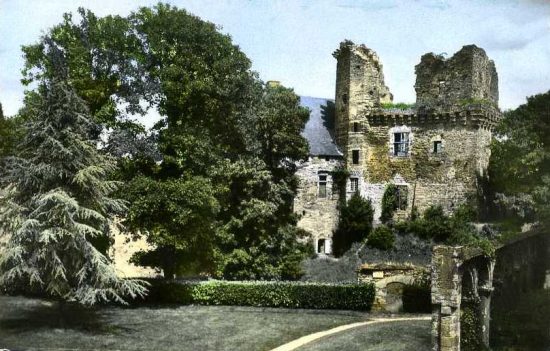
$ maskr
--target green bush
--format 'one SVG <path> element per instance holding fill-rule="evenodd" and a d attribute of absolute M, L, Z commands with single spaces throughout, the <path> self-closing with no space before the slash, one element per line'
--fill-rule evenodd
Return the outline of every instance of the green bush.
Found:
<path fill-rule="evenodd" d="M 394 213 L 397 208 L 397 200 L 396 195 L 397 187 L 393 184 L 388 184 L 385 189 L 382 199 L 380 220 L 384 223 L 387 223 L 391 221 Z"/>
<path fill-rule="evenodd" d="M 389 103 L 381 103 L 381 108 L 384 109 L 396 109 L 403 110 L 414 109 L 416 105 L 417 104 L 412 103 L 396 102 L 398 103 L 391 102 L 387 102 Z"/>
<path fill-rule="evenodd" d="M 414 220 L 400 222 L 395 225 L 396 230 L 400 233 L 410 233 L 424 239 L 432 240 L 439 242 L 444 242 L 451 237 L 453 230 L 453 223 L 450 217 L 445 214 L 441 206 L 430 206 L 423 214 L 422 218 L 417 218 Z"/>
<path fill-rule="evenodd" d="M 372 228 L 374 210 L 370 200 L 362 197 L 359 193 L 355 193 L 346 204 L 341 205 L 338 226 L 333 235 L 333 252 L 335 256 L 339 257 L 352 247 L 353 243 L 363 241 L 368 235 Z"/>
<path fill-rule="evenodd" d="M 369 235 L 367 241 L 368 246 L 382 250 L 388 250 L 392 248 L 394 244 L 395 240 L 395 235 L 392 230 L 388 226 L 384 225 L 379 225 L 381 226 L 375 228 Z"/>
<path fill-rule="evenodd" d="M 145 302 L 211 305 L 234 305 L 243 306 L 327 309 L 359 310 L 366 311 L 370 310 L 374 299 L 375 290 L 373 284 L 330 284 L 287 282 L 238 282 L 214 281 L 189 283 L 160 281 L 152 281 L 151 293 Z"/>

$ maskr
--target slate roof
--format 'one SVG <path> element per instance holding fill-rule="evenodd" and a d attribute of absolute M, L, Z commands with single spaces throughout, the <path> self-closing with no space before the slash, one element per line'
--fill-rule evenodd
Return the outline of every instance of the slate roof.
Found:
<path fill-rule="evenodd" d="M 300 102 L 301 106 L 307 107 L 311 110 L 309 119 L 302 134 L 309 142 L 311 156 L 325 156 L 340 157 L 343 155 L 335 143 L 333 130 L 330 129 L 331 124 L 334 125 L 334 120 L 331 121 L 331 116 L 327 116 L 325 110 L 328 104 L 334 104 L 333 100 L 328 99 L 300 96 Z"/>

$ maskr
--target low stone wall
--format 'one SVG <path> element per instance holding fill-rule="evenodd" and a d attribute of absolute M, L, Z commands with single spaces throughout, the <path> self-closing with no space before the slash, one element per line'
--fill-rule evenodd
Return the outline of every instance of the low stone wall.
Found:
<path fill-rule="evenodd" d="M 358 281 L 362 283 L 373 283 L 375 287 L 375 297 L 373 307 L 373 311 L 393 312 L 402 312 L 403 308 L 403 290 L 406 285 L 412 285 L 418 282 L 425 280 L 429 273 L 427 268 L 420 266 L 401 264 L 377 264 L 373 265 L 365 264 L 358 269 Z"/>

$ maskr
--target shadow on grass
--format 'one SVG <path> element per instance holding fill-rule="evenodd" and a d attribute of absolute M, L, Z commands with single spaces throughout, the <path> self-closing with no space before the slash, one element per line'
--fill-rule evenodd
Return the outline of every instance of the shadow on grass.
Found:
<path fill-rule="evenodd" d="M 65 304 L 62 306 L 57 302 L 46 305 L 37 305 L 25 306 L 24 310 L 18 309 L 16 313 L 12 312 L 0 316 L 0 329 L 8 331 L 12 333 L 22 333 L 30 331 L 43 330 L 57 330 L 62 329 L 97 334 L 115 333 L 126 330 L 126 328 L 110 323 L 103 313 L 101 308 L 87 308 L 73 304 Z"/>

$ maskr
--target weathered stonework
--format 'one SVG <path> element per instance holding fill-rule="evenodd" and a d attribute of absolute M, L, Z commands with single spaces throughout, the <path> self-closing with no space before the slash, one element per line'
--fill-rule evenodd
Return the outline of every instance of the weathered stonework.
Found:
<path fill-rule="evenodd" d="M 494 326 L 491 321 L 491 315 L 498 313 L 506 315 L 509 310 L 530 292 L 545 289 L 546 273 L 550 267 L 550 236 L 544 231 L 531 231 L 497 246 L 494 257 L 487 256 L 479 248 L 465 247 L 435 246 L 432 253 L 431 278 L 432 324 L 432 351 L 459 351 L 461 344 L 461 308 L 465 305 L 472 307 L 481 328 L 479 338 L 486 347 L 490 347 L 490 341 L 497 341 L 503 337 L 498 325 Z"/>
<path fill-rule="evenodd" d="M 416 68 L 417 107 L 404 110 L 383 108 L 394 99 L 384 81 L 383 68 L 377 53 L 363 45 L 357 45 L 345 40 L 333 54 L 337 60 L 336 91 L 334 103 L 327 100 L 324 106 L 318 107 L 320 99 L 303 98 L 302 104 L 312 110 L 305 134 L 310 144 L 312 159 L 297 172 L 302 184 L 295 202 L 295 211 L 303 215 L 299 225 L 312 233 L 316 247 L 319 239 L 329 239 L 337 222 L 337 201 L 331 192 L 332 198 L 315 197 L 319 184 L 319 170 L 324 167 L 329 173 L 336 165 L 322 164 L 324 157 L 339 159 L 350 175 L 345 191 L 347 199 L 356 191 L 372 201 L 375 212 L 374 221 L 379 222 L 383 194 L 388 184 L 395 184 L 406 196 L 400 197 L 401 205 L 394 215 L 399 219 L 407 218 L 414 206 L 421 212 L 432 205 L 440 205 L 448 212 L 452 212 L 458 205 L 475 199 L 478 188 L 478 179 L 485 175 L 489 161 L 492 130 L 502 116 L 498 106 L 498 80 L 494 64 L 486 55 L 484 50 L 472 45 L 463 48 L 448 60 L 432 54 L 425 54 Z M 327 115 L 329 105 L 334 106 L 334 119 Z"/>
<path fill-rule="evenodd" d="M 476 197 L 478 177 L 485 175 L 489 160 L 492 129 L 502 115 L 497 107 L 498 93 L 496 70 L 493 62 L 489 60 L 483 50 L 472 45 L 465 47 L 447 61 L 430 53 L 423 56 L 421 62 L 417 67 L 417 108 L 407 110 L 383 109 L 382 104 L 393 98 L 384 82 L 382 68 L 378 56 L 364 45 L 358 46 L 346 40 L 334 54 L 337 59 L 336 118 L 336 138 L 343 153 L 347 168 L 353 178 L 359 178 L 359 190 L 362 195 L 371 199 L 375 208 L 375 220 L 379 219 L 381 199 L 387 183 L 393 183 L 407 188 L 407 205 L 395 213 L 397 217 L 407 217 L 414 205 L 421 212 L 431 205 L 440 205 L 449 213 L 458 205 Z M 348 196 L 353 192 L 348 185 Z"/>
<path fill-rule="evenodd" d="M 407 264 L 377 264 L 373 265 L 367 264 L 362 265 L 358 270 L 358 282 L 363 283 L 374 283 L 375 289 L 375 298 L 372 309 L 374 311 L 393 312 L 402 312 L 403 302 L 403 290 L 405 286 L 425 281 L 429 278 L 429 272 L 426 267 Z"/>
<path fill-rule="evenodd" d="M 342 165 L 341 159 L 336 158 L 314 157 L 310 157 L 308 161 L 298 165 L 298 169 L 296 174 L 299 179 L 299 186 L 297 195 L 294 201 L 294 211 L 301 217 L 297 225 L 310 233 L 316 254 L 332 254 L 332 244 L 331 240 L 333 231 L 336 227 L 338 219 L 338 212 L 337 208 L 339 195 L 334 184 L 332 173 L 334 170 Z M 326 196 L 320 196 L 319 181 L 319 175 L 326 175 Z M 324 250 L 320 245 L 324 245 Z"/>
<path fill-rule="evenodd" d="M 430 53 L 423 55 L 420 62 L 415 68 L 417 77 L 415 87 L 417 98 L 416 103 L 418 107 L 425 107 L 441 109 L 446 109 L 472 101 L 482 101 L 498 106 L 498 78 L 494 62 L 488 58 L 484 50 L 474 45 L 469 45 L 464 47 L 447 60 L 443 56 Z"/>

